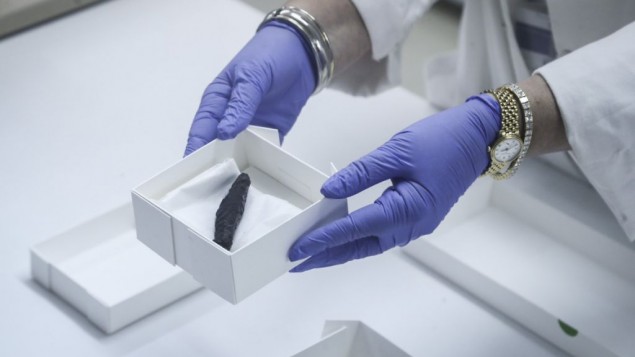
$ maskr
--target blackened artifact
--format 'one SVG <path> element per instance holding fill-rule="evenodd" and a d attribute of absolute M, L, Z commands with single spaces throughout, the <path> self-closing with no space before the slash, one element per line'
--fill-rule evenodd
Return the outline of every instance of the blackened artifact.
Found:
<path fill-rule="evenodd" d="M 241 173 L 232 184 L 227 195 L 222 200 L 216 213 L 215 230 L 215 236 L 214 241 L 229 251 L 232 245 L 234 236 L 243 214 L 248 193 L 251 182 L 249 176 L 245 173 Z"/>

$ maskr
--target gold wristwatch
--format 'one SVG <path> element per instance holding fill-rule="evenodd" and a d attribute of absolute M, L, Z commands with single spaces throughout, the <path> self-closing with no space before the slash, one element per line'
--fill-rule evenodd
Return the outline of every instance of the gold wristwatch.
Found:
<path fill-rule="evenodd" d="M 495 90 L 484 91 L 494 96 L 499 103 L 501 110 L 501 128 L 496 139 L 492 145 L 487 148 L 491 158 L 491 162 L 485 174 L 491 176 L 495 179 L 500 180 L 510 177 L 516 171 L 511 169 L 523 150 L 524 142 L 520 135 L 520 127 L 521 109 L 513 91 L 506 87 L 501 87 Z"/>

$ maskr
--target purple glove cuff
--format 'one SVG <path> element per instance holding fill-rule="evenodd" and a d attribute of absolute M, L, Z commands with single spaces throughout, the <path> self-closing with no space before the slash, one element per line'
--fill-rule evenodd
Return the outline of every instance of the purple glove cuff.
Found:
<path fill-rule="evenodd" d="M 310 58 L 312 72 L 315 82 L 316 87 L 318 82 L 318 77 L 316 71 L 316 65 L 312 50 L 310 45 L 307 41 L 297 29 L 291 25 L 282 21 L 276 20 L 272 20 L 263 25 L 259 30 L 260 31 L 265 28 L 270 27 L 274 27 L 287 30 L 291 32 L 300 40 L 308 58 Z"/>
<path fill-rule="evenodd" d="M 488 144 L 488 145 L 492 144 L 495 140 L 498 132 L 501 128 L 501 110 L 500 105 L 496 99 L 490 95 L 484 93 L 467 98 L 466 103 L 474 100 L 485 104 L 490 110 L 492 115 L 486 116 L 477 116 L 480 120 L 483 130 L 483 136 Z"/>

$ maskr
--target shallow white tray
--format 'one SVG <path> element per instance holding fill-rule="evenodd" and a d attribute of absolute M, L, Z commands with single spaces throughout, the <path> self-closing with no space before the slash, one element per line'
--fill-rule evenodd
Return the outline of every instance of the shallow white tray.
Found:
<path fill-rule="evenodd" d="M 635 252 L 605 205 L 590 186 L 565 175 L 540 162 L 529 160 L 514 178 L 505 182 L 494 182 L 489 179 L 480 179 L 461 200 L 435 233 L 414 242 L 406 249 L 407 253 L 424 263 L 541 336 L 574 355 L 587 356 L 635 356 L 635 341 L 632 337 L 635 326 Z"/>
<path fill-rule="evenodd" d="M 137 240 L 134 228 L 132 207 L 128 204 L 86 222 L 50 239 L 35 245 L 31 249 L 31 267 L 33 278 L 43 286 L 59 296 L 73 306 L 106 333 L 111 333 L 199 289 L 201 285 L 192 279 L 188 274 L 166 262 Z"/>

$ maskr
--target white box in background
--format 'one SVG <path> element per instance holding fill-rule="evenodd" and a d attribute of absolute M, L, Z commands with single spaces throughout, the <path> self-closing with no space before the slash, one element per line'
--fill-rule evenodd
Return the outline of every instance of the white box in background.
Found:
<path fill-rule="evenodd" d="M 407 357 L 409 355 L 394 344 L 389 340 L 360 321 L 326 321 L 323 330 L 321 340 L 304 350 L 292 356 L 295 357 L 382 357 L 386 356 L 395 357 Z"/>
<path fill-rule="evenodd" d="M 127 204 L 75 227 L 50 239 L 35 245 L 31 249 L 31 267 L 33 278 L 43 286 L 59 296 L 77 309 L 102 330 L 107 333 L 112 333 L 142 317 L 201 288 L 200 284 L 195 281 L 184 271 L 165 262 L 136 239 L 131 205 Z"/>
<path fill-rule="evenodd" d="M 286 152 L 249 128 L 233 140 L 224 141 L 216 140 L 193 153 L 134 189 L 132 195 L 138 238 L 167 261 L 183 268 L 206 287 L 231 303 L 237 303 L 283 274 L 297 264 L 289 261 L 287 257 L 288 250 L 294 241 L 306 232 L 318 226 L 347 214 L 347 201 L 326 199 L 320 193 L 320 189 L 327 176 Z M 263 236 L 233 252 L 229 252 L 211 240 L 200 235 L 178 219 L 159 201 L 161 197 L 204 171 L 227 159 L 234 159 L 240 171 L 250 173 L 252 185 L 261 191 L 285 200 L 300 208 L 301 212 Z M 215 212 L 210 212 L 211 219 Z"/>
<path fill-rule="evenodd" d="M 635 356 L 635 250 L 608 209 L 595 191 L 588 185 L 561 173 L 538 161 L 528 160 L 514 178 L 503 183 L 481 178 L 461 199 L 435 233 L 411 243 L 405 251 L 518 322 L 562 349 L 576 356 Z"/>

